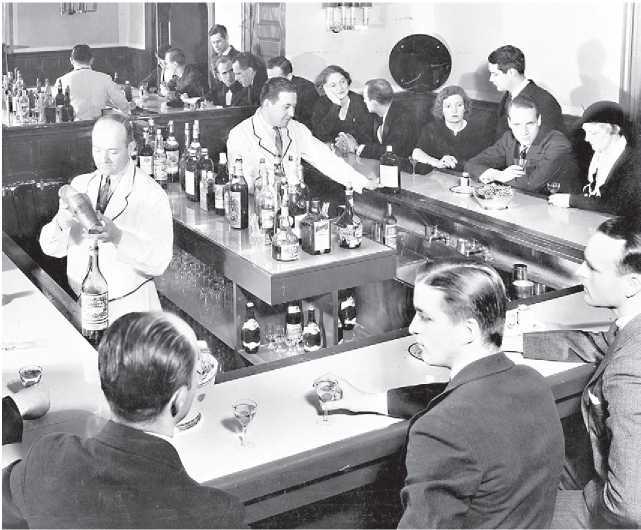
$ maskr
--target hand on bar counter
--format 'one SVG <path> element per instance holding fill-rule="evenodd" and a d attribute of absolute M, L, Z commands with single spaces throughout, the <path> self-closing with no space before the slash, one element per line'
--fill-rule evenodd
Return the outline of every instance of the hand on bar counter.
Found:
<path fill-rule="evenodd" d="M 337 379 L 342 391 L 342 397 L 340 400 L 328 401 L 324 403 L 325 408 L 329 411 L 345 410 L 354 412 L 373 413 L 387 415 L 388 411 L 387 406 L 387 393 L 383 392 L 375 393 L 367 392 L 356 387 L 346 380 L 339 377 Z"/>

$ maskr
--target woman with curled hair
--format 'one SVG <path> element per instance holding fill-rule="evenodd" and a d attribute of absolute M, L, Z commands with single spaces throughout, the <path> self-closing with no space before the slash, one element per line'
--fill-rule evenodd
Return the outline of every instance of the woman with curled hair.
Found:
<path fill-rule="evenodd" d="M 312 118 L 312 132 L 320 141 L 337 143 L 340 147 L 342 143 L 340 133 L 351 134 L 359 144 L 372 143 L 373 118 L 368 111 L 362 96 L 350 90 L 352 80 L 350 74 L 338 65 L 329 65 L 320 72 L 315 81 L 315 85 L 322 95 L 316 102 Z"/>
<path fill-rule="evenodd" d="M 594 210 L 617 215 L 638 215 L 641 211 L 641 181 L 638 172 L 641 167 L 639 155 L 635 150 L 631 128 L 621 106 L 617 103 L 609 101 L 600 101 L 591 105 L 583 112 L 582 127 L 585 133 L 585 141 L 590 144 L 593 153 L 588 170 L 587 182 L 581 193 L 564 194 L 554 194 L 549 197 L 549 203 L 555 206 Z"/>
<path fill-rule="evenodd" d="M 433 168 L 462 170 L 466 161 L 480 152 L 489 145 L 490 138 L 485 127 L 480 122 L 470 120 L 471 110 L 471 101 L 461 86 L 451 85 L 444 88 L 437 94 L 432 107 L 432 114 L 435 120 L 426 124 L 421 132 L 412 156 L 418 162 L 416 168 L 417 172 L 423 174 L 428 172 Z"/>

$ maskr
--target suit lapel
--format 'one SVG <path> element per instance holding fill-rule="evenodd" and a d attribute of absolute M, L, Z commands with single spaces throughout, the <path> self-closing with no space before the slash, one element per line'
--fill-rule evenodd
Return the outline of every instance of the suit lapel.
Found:
<path fill-rule="evenodd" d="M 135 167 L 131 162 L 125 173 L 116 187 L 113 191 L 111 198 L 108 203 L 104 215 L 108 217 L 113 221 L 123 213 L 127 207 L 129 195 L 131 194 L 135 179 Z"/>
<path fill-rule="evenodd" d="M 617 178 L 623 174 L 619 172 L 620 167 L 628 161 L 628 159 L 631 155 L 630 148 L 628 144 L 623 152 L 616 161 L 610 170 L 605 180 L 600 189 L 603 195 L 603 190 L 608 188 L 612 183 L 616 182 Z"/>
<path fill-rule="evenodd" d="M 274 143 L 274 138 L 271 131 L 267 132 L 265 123 L 263 119 L 259 119 L 255 113 L 251 119 L 252 131 L 258 142 L 260 148 L 268 152 L 274 157 L 278 156 L 277 150 Z M 287 150 L 291 143 L 291 139 L 288 132 L 288 139 Z M 283 157 L 286 151 L 285 146 L 283 149 Z"/>

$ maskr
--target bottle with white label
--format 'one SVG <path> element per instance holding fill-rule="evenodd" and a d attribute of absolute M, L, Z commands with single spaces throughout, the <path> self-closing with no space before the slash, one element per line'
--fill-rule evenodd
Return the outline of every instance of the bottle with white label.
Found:
<path fill-rule="evenodd" d="M 336 222 L 340 247 L 351 249 L 360 247 L 362 240 L 362 223 L 359 217 L 354 213 L 353 190 L 350 184 L 346 186 L 345 193 L 345 210 Z"/>
<path fill-rule="evenodd" d="M 386 152 L 381 156 L 379 170 L 380 179 L 379 179 L 381 187 L 389 189 L 392 193 L 398 193 L 401 187 L 400 172 L 400 160 L 398 156 L 393 153 L 391 144 L 386 147 Z"/>
<path fill-rule="evenodd" d="M 319 326 L 316 322 L 314 306 L 310 306 L 307 310 L 308 317 L 307 318 L 307 322 L 304 328 L 302 338 L 304 351 L 309 352 L 317 351 L 321 348 L 322 342 L 321 331 Z"/>
<path fill-rule="evenodd" d="M 301 231 L 302 249 L 309 254 L 317 255 L 331 252 L 331 239 L 330 220 L 320 212 L 320 201 L 317 197 L 311 200 L 311 208 L 309 213 L 300 222 Z"/>
<path fill-rule="evenodd" d="M 180 146 L 175 136 L 174 121 L 170 120 L 168 123 L 169 130 L 168 137 L 165 143 L 166 163 L 166 170 L 168 183 L 178 182 L 179 168 Z"/>
<path fill-rule="evenodd" d="M 199 184 L 198 163 L 197 152 L 194 148 L 189 148 L 189 157 L 185 165 L 185 192 L 189 200 L 196 202 L 198 202 L 200 193 Z"/>
<path fill-rule="evenodd" d="M 149 131 L 146 126 L 143 130 L 143 146 L 138 155 L 140 168 L 149 176 L 153 177 L 153 161 L 154 151 L 151 145 L 151 140 L 149 136 Z"/>
<path fill-rule="evenodd" d="M 352 330 L 356 323 L 356 306 L 355 299 L 351 290 L 347 290 L 347 291 L 339 293 L 339 317 L 343 324 L 343 330 Z"/>
<path fill-rule="evenodd" d="M 386 214 L 383 218 L 383 244 L 391 248 L 396 249 L 397 247 L 397 220 L 392 211 L 392 204 L 388 202 L 387 205 L 387 210 Z"/>
<path fill-rule="evenodd" d="M 258 351 L 260 344 L 260 326 L 255 317 L 255 311 L 253 302 L 246 302 L 246 317 L 241 328 L 241 341 L 243 347 L 247 353 L 255 353 Z"/>
<path fill-rule="evenodd" d="M 229 193 L 228 220 L 231 227 L 237 229 L 245 229 L 248 227 L 249 211 L 249 196 L 247 183 L 243 176 L 242 159 L 239 155 L 235 160 L 234 169 L 234 174 L 229 186 Z"/>
<path fill-rule="evenodd" d="M 108 313 L 108 288 L 107 283 L 99 268 L 99 257 L 98 241 L 94 238 L 90 238 L 89 257 L 89 262 L 87 272 L 81 285 L 81 294 L 80 298 L 81 306 L 81 323 L 82 335 L 96 348 L 109 324 Z"/>
<path fill-rule="evenodd" d="M 153 173 L 156 181 L 163 189 L 167 189 L 166 155 L 164 147 L 164 142 L 161 129 L 157 128 L 156 130 L 155 149 L 153 157 Z"/>
<path fill-rule="evenodd" d="M 199 198 L 201 209 L 207 211 L 207 187 L 208 177 L 214 178 L 213 172 L 214 170 L 214 165 L 209 156 L 208 148 L 204 147 L 201 150 L 201 157 L 199 160 L 197 170 L 199 173 Z"/>
<path fill-rule="evenodd" d="M 302 311 L 299 301 L 294 302 L 290 302 L 287 307 L 286 320 L 286 342 L 293 347 L 299 344 L 302 339 L 303 327 L 303 320 Z"/>
<path fill-rule="evenodd" d="M 272 257 L 279 261 L 293 261 L 299 259 L 299 244 L 298 239 L 291 229 L 289 222 L 289 215 L 286 205 L 281 208 L 279 228 L 272 240 Z"/>
<path fill-rule="evenodd" d="M 229 181 L 227 166 L 227 155 L 224 151 L 219 154 L 219 161 L 217 171 L 214 182 L 214 212 L 218 215 L 225 215 L 224 194 L 224 190 Z"/>

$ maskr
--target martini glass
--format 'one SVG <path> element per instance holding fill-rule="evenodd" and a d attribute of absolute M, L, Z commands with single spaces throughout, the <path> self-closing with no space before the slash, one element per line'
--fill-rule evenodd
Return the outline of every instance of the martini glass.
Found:
<path fill-rule="evenodd" d="M 243 399 L 236 402 L 232 405 L 233 412 L 235 417 L 241 425 L 241 436 L 240 438 L 242 447 L 247 447 L 250 445 L 247 441 L 246 437 L 247 433 L 247 429 L 254 417 L 258 403 L 250 399 Z"/>

